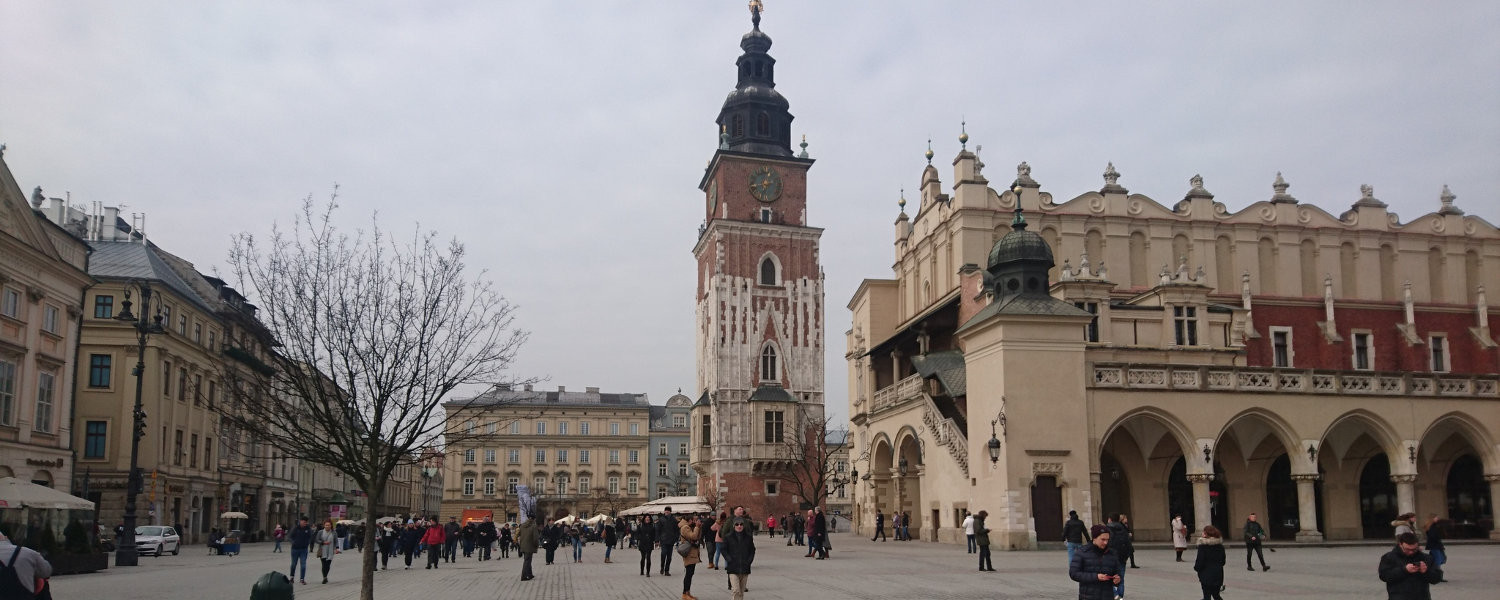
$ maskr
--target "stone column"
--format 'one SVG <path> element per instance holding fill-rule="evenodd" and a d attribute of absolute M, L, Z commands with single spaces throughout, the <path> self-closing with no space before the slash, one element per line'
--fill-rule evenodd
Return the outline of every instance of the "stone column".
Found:
<path fill-rule="evenodd" d="M 1396 484 L 1398 508 L 1398 513 L 1416 513 L 1414 483 L 1417 476 L 1414 474 L 1397 474 L 1390 476 L 1390 480 Z"/>
<path fill-rule="evenodd" d="M 1212 524 L 1212 518 L 1210 496 L 1210 483 L 1215 476 L 1211 474 L 1190 474 L 1186 477 L 1192 484 L 1194 512 L 1194 525 L 1197 531 L 1189 532 L 1189 540 L 1194 539 L 1201 536 L 1203 527 Z M 1225 537 L 1229 536 L 1229 532 L 1222 532 Z"/>
<path fill-rule="evenodd" d="M 1095 523 L 1103 523 L 1101 501 L 1102 497 L 1101 476 L 1101 472 L 1090 472 L 1089 477 L 1090 486 L 1089 489 L 1089 501 L 1084 516 L 1087 525 Z"/>
<path fill-rule="evenodd" d="M 1299 508 L 1299 520 L 1300 528 L 1295 537 L 1297 542 L 1320 542 L 1324 541 L 1324 535 L 1320 532 L 1317 517 L 1316 481 L 1322 477 L 1316 474 L 1296 474 L 1291 477 L 1296 482 Z"/>
<path fill-rule="evenodd" d="M 1485 480 L 1490 483 L 1491 496 L 1491 500 L 1490 504 L 1492 513 L 1491 518 L 1493 520 L 1500 516 L 1500 509 L 1496 509 L 1494 504 L 1495 500 L 1500 499 L 1500 474 L 1485 474 Z M 1500 529 L 1495 529 L 1490 532 L 1490 539 L 1495 540 L 1500 540 Z"/>

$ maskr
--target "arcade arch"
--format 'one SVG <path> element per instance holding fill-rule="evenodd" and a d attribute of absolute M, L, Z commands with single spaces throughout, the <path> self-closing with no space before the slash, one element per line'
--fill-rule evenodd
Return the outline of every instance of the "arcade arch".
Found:
<path fill-rule="evenodd" d="M 1170 414 L 1152 407 L 1144 407 L 1123 416 L 1105 432 L 1098 456 L 1098 491 L 1100 514 L 1093 515 L 1097 522 L 1103 522 L 1105 516 L 1118 513 L 1130 515 L 1136 539 L 1141 541 L 1169 539 L 1171 514 L 1181 511 L 1186 522 L 1193 523 L 1196 512 L 1195 489 L 1188 483 L 1189 469 L 1185 451 L 1192 443 L 1186 427 Z M 1209 492 L 1205 486 L 1202 495 L 1206 505 Z M 1198 477 L 1206 487 L 1207 478 Z M 1168 482 L 1164 487 L 1156 482 Z"/>

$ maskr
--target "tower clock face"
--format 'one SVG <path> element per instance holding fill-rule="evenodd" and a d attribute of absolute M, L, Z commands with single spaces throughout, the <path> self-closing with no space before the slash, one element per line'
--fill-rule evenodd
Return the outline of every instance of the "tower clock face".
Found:
<path fill-rule="evenodd" d="M 711 217 L 716 210 L 718 202 L 718 188 L 717 181 L 716 179 L 710 183 L 707 198 L 707 207 Z"/>
<path fill-rule="evenodd" d="M 749 177 L 749 186 L 752 196 L 759 201 L 768 203 L 778 199 L 782 191 L 782 181 L 777 171 L 768 166 L 763 166 L 752 171 Z"/>

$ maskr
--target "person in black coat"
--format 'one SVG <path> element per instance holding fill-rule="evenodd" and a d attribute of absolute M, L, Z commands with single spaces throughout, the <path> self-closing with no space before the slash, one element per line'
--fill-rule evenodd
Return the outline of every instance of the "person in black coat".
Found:
<path fill-rule="evenodd" d="M 1133 551 L 1133 545 L 1128 528 L 1121 522 L 1119 514 L 1110 514 L 1106 526 L 1110 534 L 1109 542 L 1107 548 L 1116 558 L 1122 570 L 1120 574 L 1122 581 L 1115 586 L 1115 595 L 1124 596 L 1123 570 L 1128 564 L 1129 558 Z"/>
<path fill-rule="evenodd" d="M 408 523 L 405 528 L 401 531 L 399 542 L 404 560 L 406 569 L 410 569 L 415 554 L 419 545 L 423 532 L 423 528 L 418 524 L 412 523 Z"/>
<path fill-rule="evenodd" d="M 396 553 L 396 548 L 398 537 L 397 533 L 393 530 L 389 524 L 380 527 L 377 533 L 377 545 L 380 561 L 380 569 L 383 570 L 387 569 L 388 561 L 389 557 Z"/>
<path fill-rule="evenodd" d="M 633 532 L 633 541 L 640 553 L 640 574 L 650 578 L 652 555 L 656 538 L 656 531 L 650 515 L 642 516 L 641 522 L 637 524 Z"/>
<path fill-rule="evenodd" d="M 667 507 L 659 518 L 656 524 L 656 540 L 660 547 L 660 567 L 662 575 L 670 576 L 671 556 L 679 537 L 679 525 L 672 513 L 671 508 Z"/>
<path fill-rule="evenodd" d="M 1115 554 L 1107 550 L 1111 540 L 1111 531 L 1106 525 L 1096 524 L 1090 531 L 1091 543 L 1076 552 L 1069 566 L 1069 577 L 1079 584 L 1079 600 L 1113 600 L 1117 596 L 1115 590 L 1116 586 L 1122 584 L 1121 566 Z"/>
<path fill-rule="evenodd" d="M 1380 579 L 1385 582 L 1389 600 L 1430 600 L 1430 586 L 1441 581 L 1443 577 L 1442 569 L 1434 563 L 1429 555 L 1421 551 L 1416 533 L 1405 532 L 1397 537 L 1397 546 L 1381 557 L 1378 569 Z"/>
<path fill-rule="evenodd" d="M 730 576 L 733 600 L 743 600 L 755 554 L 753 534 L 748 519 L 733 519 L 728 533 L 720 533 L 723 540 L 721 552 L 726 556 L 726 573 Z"/>
<path fill-rule="evenodd" d="M 495 524 L 490 516 L 486 516 L 482 522 L 476 527 L 476 543 L 479 549 L 479 555 L 478 560 L 485 561 L 491 558 L 492 547 L 498 537 L 498 533 Z"/>
<path fill-rule="evenodd" d="M 1077 512 L 1069 510 L 1069 519 L 1064 523 L 1063 535 L 1068 551 L 1068 560 L 1070 564 L 1075 553 L 1088 543 L 1088 528 L 1078 517 Z"/>
<path fill-rule="evenodd" d="M 827 526 L 826 518 L 822 511 L 821 507 L 816 507 L 813 524 L 813 535 L 816 539 L 816 548 L 814 549 L 818 555 L 817 560 L 828 559 Z"/>
<path fill-rule="evenodd" d="M 545 551 L 545 564 L 552 565 L 554 561 L 555 551 L 559 545 L 563 535 L 563 530 L 562 526 L 554 523 L 543 530 L 543 544 Z"/>
<path fill-rule="evenodd" d="M 1203 534 L 1198 543 L 1197 553 L 1194 564 L 1203 593 L 1203 600 L 1222 600 L 1220 592 L 1224 584 L 1224 566 L 1226 562 L 1226 555 L 1221 533 L 1213 526 L 1204 526 Z"/>

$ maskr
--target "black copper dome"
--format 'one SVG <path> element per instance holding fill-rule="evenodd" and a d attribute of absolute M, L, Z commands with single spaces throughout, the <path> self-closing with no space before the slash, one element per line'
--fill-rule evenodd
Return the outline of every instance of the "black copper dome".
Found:
<path fill-rule="evenodd" d="M 1044 263 L 1049 270 L 1054 264 L 1053 254 L 1048 244 L 1039 234 L 1027 230 L 1022 212 L 1019 208 L 1012 223 L 1012 230 L 995 243 L 989 254 L 988 269 L 992 271 L 999 266 L 1018 261 Z"/>

